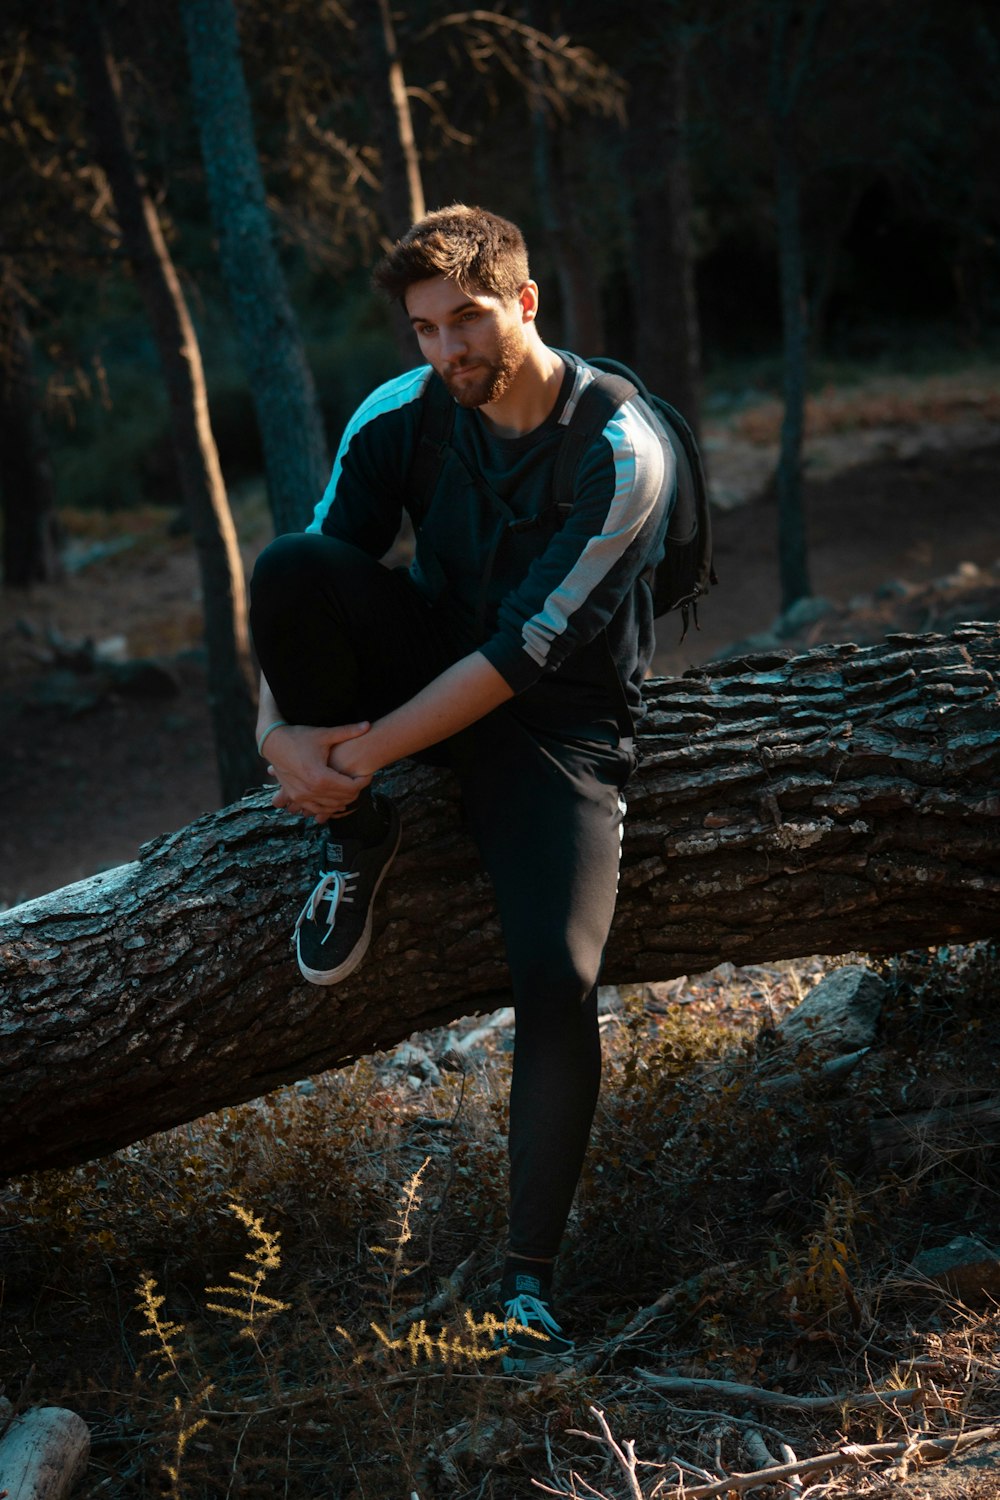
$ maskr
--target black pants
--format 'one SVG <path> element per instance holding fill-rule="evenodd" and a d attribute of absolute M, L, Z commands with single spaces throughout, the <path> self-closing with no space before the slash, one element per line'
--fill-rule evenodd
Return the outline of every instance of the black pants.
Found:
<path fill-rule="evenodd" d="M 595 988 L 616 899 L 624 805 L 621 793 L 633 764 L 630 750 L 587 737 L 543 732 L 520 721 L 515 698 L 466 731 L 451 761 L 460 780 L 469 825 L 495 889 L 511 975 L 516 1024 L 509 1136 L 511 1172 L 510 1249 L 523 1256 L 550 1257 L 557 1253 L 582 1165 L 598 1094 L 601 1064 Z M 315 533 L 279 537 L 258 559 L 251 585 L 251 627 L 261 666 L 283 716 L 291 722 L 326 726 L 379 717 L 407 700 L 469 649 L 450 635 L 404 574 L 387 570 L 357 549 Z M 438 759 L 447 763 L 450 746 L 446 743 Z"/>

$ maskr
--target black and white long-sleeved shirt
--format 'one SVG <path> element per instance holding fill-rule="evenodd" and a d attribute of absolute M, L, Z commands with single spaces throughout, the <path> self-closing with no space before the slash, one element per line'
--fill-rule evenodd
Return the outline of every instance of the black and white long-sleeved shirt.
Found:
<path fill-rule="evenodd" d="M 577 470 L 572 509 L 562 525 L 511 530 L 490 497 L 495 494 L 516 518 L 528 519 L 547 509 L 559 444 L 580 395 L 596 373 L 582 360 L 560 351 L 567 367 L 560 395 L 550 416 L 534 431 L 511 439 L 495 436 L 477 411 L 457 408 L 449 447 L 433 497 L 418 518 L 418 557 L 411 571 L 414 583 L 443 611 L 455 638 L 457 653 L 479 649 L 520 697 L 517 710 L 539 725 L 577 730 L 616 715 L 609 701 L 610 661 L 633 714 L 640 708 L 640 687 L 654 648 L 651 595 L 642 572 L 659 562 L 675 490 L 675 462 L 670 443 L 645 402 L 637 397 L 619 409 L 585 453 Z M 378 558 L 387 551 L 398 531 L 420 425 L 420 400 L 432 370 L 427 365 L 383 384 L 359 406 L 343 434 L 329 483 L 308 529 L 346 540 Z M 484 632 L 478 629 L 483 581 L 488 574 Z M 433 583 L 421 560 L 434 558 Z M 499 527 L 504 532 L 489 566 Z"/>

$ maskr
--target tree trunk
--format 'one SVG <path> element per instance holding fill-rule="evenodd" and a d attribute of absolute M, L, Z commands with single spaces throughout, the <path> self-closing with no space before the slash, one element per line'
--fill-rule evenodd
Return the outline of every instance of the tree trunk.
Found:
<path fill-rule="evenodd" d="M 213 727 L 223 802 L 232 801 L 260 780 L 260 765 L 254 745 L 255 689 L 251 668 L 243 567 L 210 422 L 206 388 L 198 340 L 154 204 L 139 175 L 127 135 L 117 74 L 109 53 L 98 6 L 91 0 L 79 0 L 73 33 L 83 88 L 88 100 L 97 156 L 108 179 L 125 246 L 149 317 L 169 397 L 172 436 L 178 462 L 181 487 L 197 553 L 202 586 Z"/>
<path fill-rule="evenodd" d="M 26 588 L 35 583 L 53 581 L 61 576 L 54 484 L 44 434 L 33 367 L 32 344 L 20 299 L 7 278 L 0 277 L 0 492 L 3 522 L 2 577 L 7 588 Z"/>
<path fill-rule="evenodd" d="M 778 545 L 782 611 L 787 610 L 799 599 L 812 595 L 808 563 L 802 480 L 802 454 L 804 435 L 807 355 L 809 335 L 805 295 L 799 178 L 790 137 L 791 126 L 787 120 L 775 124 L 774 163 L 783 348 L 782 378 L 784 406 L 780 436 L 779 460 L 775 477 L 778 509 Z"/>
<path fill-rule="evenodd" d="M 0 1162 L 5 1173 L 84 1160 L 163 1128 L 397 1042 L 409 1033 L 505 1002 L 507 979 L 491 890 L 460 824 L 454 783 L 447 773 L 403 765 L 381 781 L 400 802 L 405 831 L 402 849 L 380 896 L 373 950 L 358 974 L 332 990 L 300 983 L 288 943 L 293 920 L 315 877 L 315 830 L 271 810 L 263 793 L 144 847 L 138 861 L 0 914 L 4 985 L 0 993 Z M 983 624 L 942 636 L 894 636 L 883 645 L 759 656 L 648 684 L 642 763 L 630 787 L 619 904 L 603 974 L 607 983 L 653 981 L 707 970 L 724 959 L 739 964 L 859 948 L 876 954 L 1000 933 L 1000 625 Z"/>
<path fill-rule="evenodd" d="M 383 126 L 380 136 L 383 176 L 383 203 L 389 233 L 396 239 L 426 212 L 419 151 L 417 147 L 405 78 L 388 0 L 378 0 L 378 19 L 373 18 L 381 45 L 381 73 L 384 86 L 387 90 L 387 109 L 377 112 Z"/>
<path fill-rule="evenodd" d="M 5 1500 L 65 1500 L 83 1477 L 88 1465 L 91 1445 L 88 1427 L 81 1417 L 67 1409 L 47 1407 L 31 1409 L 14 1417 L 0 1439 L 0 1496 Z M 4 1416 L 0 1411 L 0 1428 Z"/>
<path fill-rule="evenodd" d="M 366 96 L 381 167 L 380 213 L 387 244 L 399 239 L 426 211 L 421 162 L 415 135 L 404 71 L 388 0 L 378 0 L 377 6 L 365 0 L 355 8 L 362 65 L 367 83 Z M 395 302 L 390 310 L 390 325 L 402 369 L 414 367 L 424 359 L 403 305 Z"/>
<path fill-rule="evenodd" d="M 549 253 L 555 268 L 560 295 L 562 316 L 562 346 L 585 357 L 604 354 L 605 344 L 599 282 L 587 237 L 581 228 L 564 163 L 567 128 L 540 100 L 532 109 L 534 175 Z"/>
<path fill-rule="evenodd" d="M 307 524 L 330 476 L 326 444 L 316 392 L 274 244 L 254 137 L 250 102 L 243 70 L 233 0 L 182 0 L 181 10 L 208 196 L 228 297 L 238 331 L 264 452 L 269 497 L 276 533 L 300 530 Z"/>
<path fill-rule="evenodd" d="M 675 27 L 661 51 L 640 55 L 626 72 L 630 87 L 629 103 L 630 175 L 634 183 L 633 254 L 636 315 L 635 364 L 647 387 L 665 397 L 680 410 L 697 435 L 701 425 L 701 344 L 695 285 L 691 193 L 686 134 L 686 79 L 688 46 L 679 27 Z"/>
<path fill-rule="evenodd" d="M 768 110 L 772 139 L 775 203 L 783 341 L 783 384 L 784 406 L 776 481 L 778 508 L 778 544 L 782 611 L 789 609 L 798 599 L 811 596 L 802 487 L 802 466 L 809 331 L 805 281 L 800 172 L 797 157 L 796 126 L 797 109 L 812 65 L 815 41 L 825 13 L 826 0 L 814 0 L 804 24 L 794 0 L 775 0 L 769 65 Z M 793 57 L 793 37 L 801 29 L 797 54 Z"/>

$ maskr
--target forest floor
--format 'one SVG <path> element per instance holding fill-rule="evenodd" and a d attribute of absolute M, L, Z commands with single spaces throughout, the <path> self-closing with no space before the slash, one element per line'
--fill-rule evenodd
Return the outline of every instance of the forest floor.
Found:
<path fill-rule="evenodd" d="M 65 1404 L 86 1418 L 94 1446 L 80 1500 L 209 1500 L 274 1495 L 303 1500 L 522 1500 L 541 1494 L 625 1500 L 696 1494 L 721 1474 L 712 1494 L 748 1493 L 736 1474 L 789 1456 L 835 1455 L 832 1467 L 753 1491 L 762 1500 L 1000 1500 L 1000 1259 L 1000 1042 L 997 952 L 982 944 L 871 960 L 856 954 L 715 971 L 661 985 L 601 991 L 605 1072 L 593 1141 L 560 1267 L 559 1306 L 588 1366 L 532 1383 L 499 1377 L 479 1320 L 494 1293 L 505 1215 L 504 1103 L 511 1052 L 510 1014 L 462 1023 L 68 1171 L 25 1176 L 0 1189 L 0 1391 L 19 1404 Z M 96 550 L 62 585 L 0 600 L 4 755 L 0 813 L 0 902 L 13 903 L 133 856 L 140 842 L 212 808 L 216 791 L 200 658 L 198 584 L 189 546 L 154 512 L 102 519 L 68 517 L 78 552 Z M 813 404 L 807 501 L 815 592 L 829 602 L 776 622 L 775 512 L 765 488 L 776 437 L 776 411 L 759 405 L 709 425 L 720 585 L 680 649 L 675 618 L 665 622 L 658 670 L 674 674 L 757 636 L 797 647 L 1000 616 L 999 382 L 974 376 L 826 394 Z M 784 1087 L 780 1024 L 827 972 L 848 961 L 873 966 L 886 982 L 875 1044 L 852 1075 L 828 1088 L 807 1057 Z M 127 692 L 73 666 L 73 645 L 89 638 L 109 655 L 160 659 L 168 670 Z M 944 1285 L 920 1269 L 919 1254 L 972 1238 L 987 1246 L 970 1282 Z M 961 1459 L 922 1463 L 920 1440 L 996 1429 Z M 237 513 L 248 564 L 268 535 L 259 495 Z"/>

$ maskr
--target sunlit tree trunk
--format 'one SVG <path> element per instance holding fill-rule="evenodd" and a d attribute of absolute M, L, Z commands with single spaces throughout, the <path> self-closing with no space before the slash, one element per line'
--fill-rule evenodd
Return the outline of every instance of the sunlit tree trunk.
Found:
<path fill-rule="evenodd" d="M 213 729 L 223 801 L 230 802 L 262 779 L 254 741 L 255 696 L 250 659 L 243 567 L 210 422 L 205 381 L 197 338 L 154 204 L 139 175 L 127 135 L 116 68 L 108 50 L 98 5 L 92 0 L 76 0 L 74 40 L 84 92 L 88 102 L 97 157 L 107 177 L 126 250 L 149 317 L 168 392 L 172 436 L 178 463 L 181 488 L 197 551 L 203 595 Z"/>
<path fill-rule="evenodd" d="M 380 215 L 387 245 L 404 234 L 426 211 L 422 171 L 401 54 L 388 0 L 362 0 L 354 7 L 358 23 L 361 58 L 367 82 L 367 95 L 375 144 L 378 148 L 381 170 Z M 390 313 L 392 331 L 402 368 L 415 366 L 422 357 L 404 309 L 395 306 Z"/>
<path fill-rule="evenodd" d="M 19 588 L 56 579 L 61 575 L 54 484 L 47 451 L 33 367 L 32 344 L 20 299 L 6 281 L 0 283 L 0 498 L 3 521 L 2 565 L 4 585 Z"/>
<path fill-rule="evenodd" d="M 329 468 L 325 438 L 315 388 L 277 254 L 254 138 L 251 108 L 241 58 L 234 0 L 181 0 L 181 11 L 208 195 L 228 297 L 238 331 L 261 439 L 272 514 L 277 532 L 302 529 L 327 483 Z"/>
<path fill-rule="evenodd" d="M 383 195 L 387 224 L 393 236 L 398 236 L 425 214 L 425 201 L 421 169 L 403 68 L 388 0 L 378 0 L 377 29 L 381 37 L 390 109 L 388 113 L 392 128 L 383 132 L 382 148 L 383 166 Z"/>

